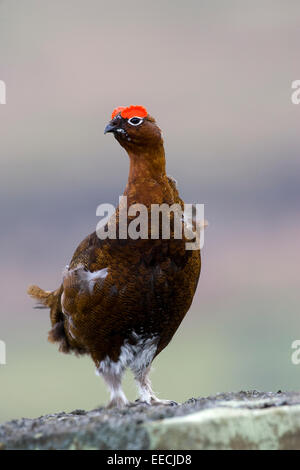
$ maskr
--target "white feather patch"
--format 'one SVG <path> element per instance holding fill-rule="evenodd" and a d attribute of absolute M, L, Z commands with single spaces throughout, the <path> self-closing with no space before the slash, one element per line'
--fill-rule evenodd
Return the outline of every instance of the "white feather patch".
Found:
<path fill-rule="evenodd" d="M 63 273 L 64 282 L 65 280 L 67 285 L 68 284 L 72 285 L 73 287 L 77 286 L 81 289 L 87 290 L 92 294 L 95 284 L 100 281 L 104 281 L 108 274 L 108 268 L 104 268 L 100 270 L 92 272 L 85 270 L 83 265 L 80 265 L 75 268 L 71 270 L 69 270 L 67 265 Z"/>
<path fill-rule="evenodd" d="M 114 362 L 107 356 L 99 365 L 97 372 L 98 374 L 105 373 L 110 373 L 117 376 L 122 374 L 124 370 L 128 367 L 135 373 L 145 369 L 151 363 L 156 352 L 159 339 L 156 335 L 150 338 L 146 338 L 133 332 L 131 337 L 135 340 L 134 344 L 130 344 L 128 340 L 125 340 L 121 348 L 118 361 Z"/>

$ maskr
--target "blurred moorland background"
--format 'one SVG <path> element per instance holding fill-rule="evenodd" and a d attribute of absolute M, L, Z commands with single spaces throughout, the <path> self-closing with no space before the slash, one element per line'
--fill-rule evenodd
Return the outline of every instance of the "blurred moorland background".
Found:
<path fill-rule="evenodd" d="M 300 107 L 291 103 L 291 81 L 299 79 L 300 3 L 292 0 L 195 1 L 76 0 L 1 0 L 0 5 L 0 78 L 7 84 L 7 104 L 0 106 L 1 204 L 1 287 L 0 338 L 7 344 L 7 365 L 0 367 L 0 421 L 77 408 L 90 409 L 108 400 L 104 382 L 95 376 L 91 359 L 62 355 L 47 340 L 49 320 L 47 310 L 33 310 L 33 303 L 26 295 L 27 286 L 33 282 L 48 290 L 59 286 L 62 271 L 77 245 L 97 225 L 96 206 L 104 202 L 117 203 L 127 180 L 128 158 L 112 136 L 104 136 L 103 131 L 113 108 L 118 105 L 143 104 L 156 119 L 164 132 L 168 173 L 176 178 L 184 201 L 203 203 L 210 225 L 205 234 L 202 275 L 192 308 L 169 347 L 157 358 L 152 378 L 160 397 L 182 401 L 192 397 L 242 389 L 287 390 L 300 389 L 300 367 L 291 364 L 291 341 L 300 338 L 299 286 L 300 192 L 299 126 Z M 132 378 L 128 374 L 124 388 L 131 400 L 136 397 Z"/>

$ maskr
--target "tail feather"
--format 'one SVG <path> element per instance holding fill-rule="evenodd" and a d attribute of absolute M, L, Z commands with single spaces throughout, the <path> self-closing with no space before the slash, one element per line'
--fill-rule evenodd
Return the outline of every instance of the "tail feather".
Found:
<path fill-rule="evenodd" d="M 63 320 L 63 314 L 61 304 L 61 297 L 63 290 L 63 285 L 54 291 L 46 291 L 42 289 L 35 285 L 33 285 L 28 288 L 28 293 L 33 299 L 37 301 L 35 308 L 50 308 L 50 317 L 52 326 L 59 322 Z"/>
<path fill-rule="evenodd" d="M 51 308 L 53 305 L 55 299 L 54 298 L 55 291 L 53 292 L 44 290 L 35 285 L 33 285 L 28 288 L 28 294 L 37 301 L 37 306 L 36 304 L 35 308 Z"/>
<path fill-rule="evenodd" d="M 49 333 L 48 340 L 53 343 L 58 343 L 60 352 L 68 353 L 72 351 L 76 354 L 85 354 L 86 352 L 83 348 L 73 345 L 71 346 L 67 337 L 64 324 L 64 316 L 62 311 L 61 300 L 63 289 L 63 284 L 56 291 L 46 291 L 35 285 L 28 287 L 28 294 L 38 302 L 35 308 L 50 308 L 50 318 L 52 327 Z"/>
<path fill-rule="evenodd" d="M 69 346 L 64 327 L 64 321 L 61 305 L 61 295 L 63 290 L 62 286 L 58 289 L 54 291 L 46 291 L 35 285 L 33 285 L 28 288 L 28 293 L 37 303 L 34 308 L 50 308 L 50 317 L 52 328 L 49 333 L 48 340 L 53 343 L 56 342 L 60 344 L 59 350 L 66 353 L 70 352 L 70 346 Z"/>

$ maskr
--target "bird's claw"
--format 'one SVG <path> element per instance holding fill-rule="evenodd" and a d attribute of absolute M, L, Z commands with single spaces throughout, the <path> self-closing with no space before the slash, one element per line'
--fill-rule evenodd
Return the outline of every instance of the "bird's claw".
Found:
<path fill-rule="evenodd" d="M 135 402 L 131 405 L 133 406 L 138 405 L 157 406 L 163 405 L 166 406 L 177 406 L 180 404 L 175 401 L 171 400 L 161 400 L 155 397 L 156 398 L 151 398 L 150 401 L 144 401 L 140 399 L 135 400 Z"/>

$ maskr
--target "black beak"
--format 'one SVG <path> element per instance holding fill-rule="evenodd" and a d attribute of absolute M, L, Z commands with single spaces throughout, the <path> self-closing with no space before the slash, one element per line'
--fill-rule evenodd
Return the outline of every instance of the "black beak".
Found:
<path fill-rule="evenodd" d="M 119 127 L 115 125 L 117 124 L 114 124 L 110 123 L 105 127 L 104 132 L 104 134 L 111 132 L 117 131 L 115 130 Z"/>

